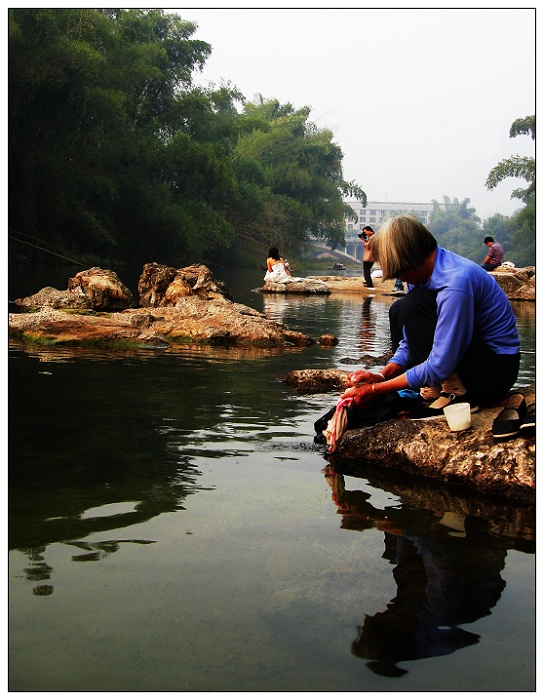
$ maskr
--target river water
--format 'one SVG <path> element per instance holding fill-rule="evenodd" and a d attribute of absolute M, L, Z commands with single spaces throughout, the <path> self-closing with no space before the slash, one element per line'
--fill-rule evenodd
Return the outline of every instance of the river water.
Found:
<path fill-rule="evenodd" d="M 136 351 L 39 348 L 9 343 L 9 682 L 11 691 L 527 691 L 535 690 L 535 564 L 534 525 L 531 510 L 483 501 L 430 484 L 401 483 L 387 473 L 358 478 L 332 473 L 321 446 L 313 444 L 313 422 L 336 401 L 336 395 L 297 396 L 280 378 L 289 370 L 316 367 L 350 368 L 364 354 L 377 356 L 388 350 L 387 311 L 392 298 L 333 295 L 327 298 L 260 295 L 262 271 L 215 269 L 215 277 L 226 282 L 237 300 L 316 338 L 323 333 L 335 333 L 338 346 L 276 351 L 200 348 Z M 62 289 L 78 268 L 14 269 L 10 273 L 9 299 L 31 294 L 47 284 Z M 519 386 L 535 382 L 535 305 L 514 304 L 524 347 Z M 135 291 L 137 277 L 120 270 L 120 277 Z"/>

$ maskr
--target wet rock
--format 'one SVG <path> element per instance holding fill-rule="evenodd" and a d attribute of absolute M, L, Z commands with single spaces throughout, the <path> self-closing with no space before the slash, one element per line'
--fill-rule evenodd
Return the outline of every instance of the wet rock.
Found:
<path fill-rule="evenodd" d="M 308 369 L 304 370 L 294 370 L 282 376 L 281 379 L 287 384 L 292 387 L 300 394 L 313 394 L 336 390 L 344 390 L 348 387 L 347 378 L 350 372 L 337 369 L 318 370 L 314 369 Z"/>
<path fill-rule="evenodd" d="M 331 347 L 336 346 L 339 342 L 338 338 L 332 334 L 325 334 L 319 337 L 319 341 L 320 345 L 324 347 Z"/>
<path fill-rule="evenodd" d="M 175 344 L 202 344 L 246 347 L 251 346 L 271 348 L 306 347 L 314 342 L 310 337 L 268 320 L 264 315 L 246 306 L 223 299 L 206 300 L 196 296 L 191 296 L 178 300 L 175 307 L 128 309 L 120 312 L 108 313 L 87 312 L 83 313 L 44 307 L 33 313 L 9 314 L 9 336 L 30 342 L 72 346 L 81 345 L 135 347 L 163 347 Z"/>
<path fill-rule="evenodd" d="M 499 441 L 492 436 L 491 429 L 493 421 L 500 411 L 500 407 L 482 409 L 473 415 L 470 429 L 457 433 L 450 432 L 445 417 L 431 420 L 397 419 L 375 424 L 371 427 L 347 430 L 341 439 L 338 450 L 332 457 L 342 472 L 364 476 L 370 471 L 383 474 L 400 474 L 429 479 L 494 498 L 505 499 L 511 502 L 535 503 L 535 436 L 530 434 Z M 323 406 L 323 413 L 332 406 L 347 385 L 347 371 L 334 369 L 320 370 L 309 369 L 292 372 L 281 378 L 298 392 L 310 394 L 338 390 L 338 394 Z M 525 388 L 526 403 L 534 401 L 534 388 Z"/>

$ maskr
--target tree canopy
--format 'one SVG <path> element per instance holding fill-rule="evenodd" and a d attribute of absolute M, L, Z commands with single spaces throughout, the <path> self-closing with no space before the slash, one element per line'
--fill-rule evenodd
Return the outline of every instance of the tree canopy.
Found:
<path fill-rule="evenodd" d="M 511 198 L 520 200 L 524 206 L 514 215 L 509 223 L 510 240 L 511 244 L 516 250 L 518 265 L 534 265 L 536 260 L 536 166 L 534 157 L 524 157 L 515 155 L 503 160 L 494 167 L 489 174 L 486 183 L 487 189 L 493 189 L 501 182 L 507 178 L 511 177 L 524 179 L 528 184 L 525 188 L 520 187 L 513 190 Z M 509 137 L 514 138 L 521 135 L 529 135 L 534 142 L 536 135 L 536 124 L 535 115 L 531 115 L 517 120 L 512 124 Z"/>
<path fill-rule="evenodd" d="M 67 255 L 91 261 L 143 262 L 157 260 L 177 265 L 222 255 L 248 240 L 264 249 L 273 244 L 297 251 L 314 235 L 334 245 L 343 242 L 345 217 L 354 215 L 342 197 L 356 196 L 366 203 L 366 195 L 356 184 L 343 181 L 342 153 L 330 130 L 320 130 L 309 120 L 310 106 L 298 108 L 262 97 L 252 104 L 230 83 L 199 88 L 193 81 L 212 51 L 209 44 L 192 38 L 197 25 L 161 10 L 119 9 L 10 9 L 9 14 L 9 200 L 10 254 L 22 254 L 21 241 L 37 244 L 25 257 L 39 256 L 38 247 L 60 251 Z"/>

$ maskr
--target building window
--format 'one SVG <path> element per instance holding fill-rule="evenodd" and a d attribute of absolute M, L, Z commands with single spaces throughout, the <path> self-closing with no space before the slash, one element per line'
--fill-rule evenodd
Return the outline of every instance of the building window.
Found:
<path fill-rule="evenodd" d="M 374 219 L 376 218 L 371 216 L 370 219 L 370 223 L 375 223 L 376 220 Z"/>
<path fill-rule="evenodd" d="M 369 212 L 371 216 L 375 216 L 376 214 L 376 210 L 370 210 L 370 212 Z"/>

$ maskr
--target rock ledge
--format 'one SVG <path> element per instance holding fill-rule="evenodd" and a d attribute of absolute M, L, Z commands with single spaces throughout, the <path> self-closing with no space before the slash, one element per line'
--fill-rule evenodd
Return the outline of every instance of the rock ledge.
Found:
<path fill-rule="evenodd" d="M 427 420 L 401 419 L 378 423 L 371 427 L 347 430 L 343 436 L 337 452 L 332 456 L 340 471 L 347 470 L 350 474 L 364 476 L 367 470 L 384 473 L 396 472 L 430 479 L 488 497 L 527 504 L 535 504 L 535 435 L 517 436 L 512 439 L 499 441 L 491 435 L 492 422 L 502 408 L 483 408 L 473 415 L 471 429 L 458 433 L 450 433 L 445 418 Z M 323 413 L 338 399 L 338 394 L 346 385 L 347 371 L 339 370 L 309 370 L 293 371 L 282 378 L 299 393 L 315 393 L 319 386 L 323 392 L 338 391 L 324 407 Z M 534 387 L 522 389 L 528 403 L 535 401 Z"/>

